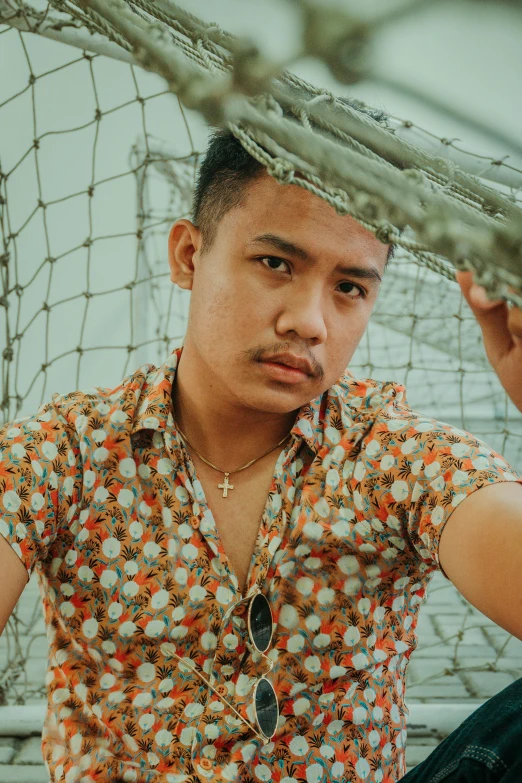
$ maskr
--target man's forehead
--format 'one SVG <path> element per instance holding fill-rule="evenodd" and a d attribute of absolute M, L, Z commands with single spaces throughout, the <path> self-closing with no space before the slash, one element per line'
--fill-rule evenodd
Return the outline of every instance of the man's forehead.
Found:
<path fill-rule="evenodd" d="M 373 234 L 350 215 L 339 215 L 334 208 L 320 197 L 295 184 L 282 185 L 268 174 L 262 174 L 249 188 L 242 206 L 248 207 L 242 214 L 251 236 L 270 233 L 275 234 L 290 233 L 296 244 L 300 238 L 300 245 L 313 242 L 320 231 L 320 244 L 324 252 L 327 246 L 334 253 L 336 249 L 341 252 L 349 245 L 352 251 L 368 252 L 368 250 L 386 255 L 385 247 Z"/>

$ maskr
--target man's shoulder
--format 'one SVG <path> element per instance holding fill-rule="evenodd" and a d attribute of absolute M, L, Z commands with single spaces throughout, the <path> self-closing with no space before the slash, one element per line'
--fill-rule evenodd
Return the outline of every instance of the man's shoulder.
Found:
<path fill-rule="evenodd" d="M 395 381 L 370 378 L 358 378 L 346 372 L 336 386 L 338 390 L 336 397 L 340 406 L 348 421 L 365 421 L 368 425 L 368 431 L 393 433 L 397 439 L 415 433 L 424 434 L 427 440 L 434 437 L 455 442 L 471 438 L 476 440 L 472 434 L 448 422 L 442 421 L 414 408 L 408 403 L 406 386 Z"/>
<path fill-rule="evenodd" d="M 116 386 L 98 386 L 86 387 L 62 393 L 58 392 L 53 393 L 50 400 L 38 408 L 37 415 L 39 421 L 59 421 L 72 427 L 79 433 L 84 430 L 89 420 L 96 427 L 101 427 L 107 420 L 116 425 L 132 420 L 139 400 L 144 389 L 158 370 L 153 364 L 144 364 L 126 375 Z"/>

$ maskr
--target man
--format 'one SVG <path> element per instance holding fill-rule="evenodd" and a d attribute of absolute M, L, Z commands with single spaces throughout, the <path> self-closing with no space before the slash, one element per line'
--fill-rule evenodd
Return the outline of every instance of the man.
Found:
<path fill-rule="evenodd" d="M 390 783 L 404 775 L 406 665 L 416 645 L 415 625 L 430 577 L 439 566 L 470 602 L 521 639 L 522 478 L 502 457 L 472 435 L 410 409 L 400 384 L 356 378 L 346 369 L 371 317 L 390 249 L 350 217 L 337 215 L 328 204 L 296 185 L 278 185 L 227 131 L 215 133 L 201 168 L 195 197 L 193 221 L 178 219 L 169 236 L 170 281 L 192 292 L 185 340 L 160 369 L 145 364 L 115 388 L 56 395 L 34 415 L 8 424 L 0 432 L 2 468 L 0 539 L 1 573 L 5 575 L 0 604 L 4 624 L 34 567 L 40 578 L 49 637 L 48 708 L 43 735 L 43 752 L 51 780 L 72 783 L 220 781 L 370 781 Z M 458 280 L 482 327 L 489 357 L 508 393 L 522 411 L 522 329 L 504 303 L 485 303 L 476 298 L 469 273 Z M 517 770 L 519 736 L 495 757 L 486 749 L 477 754 L 481 770 Z M 414 780 L 446 780 L 467 752 L 453 748 L 451 759 L 432 753 L 436 776 Z M 503 737 L 512 723 L 505 713 L 493 726 Z"/>

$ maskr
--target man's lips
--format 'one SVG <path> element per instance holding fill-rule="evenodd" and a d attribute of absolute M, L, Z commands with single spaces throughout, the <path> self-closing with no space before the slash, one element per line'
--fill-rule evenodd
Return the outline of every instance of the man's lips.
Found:
<path fill-rule="evenodd" d="M 290 367 L 282 363 L 267 361 L 262 361 L 260 364 L 264 366 L 265 370 L 273 377 L 277 380 L 279 380 L 292 383 L 301 382 L 308 379 L 309 375 L 299 368 Z"/>
<path fill-rule="evenodd" d="M 313 375 L 313 370 L 309 359 L 289 353 L 281 353 L 268 358 L 268 359 L 263 360 L 264 362 L 276 364 L 299 370 L 304 373 L 311 376 Z"/>

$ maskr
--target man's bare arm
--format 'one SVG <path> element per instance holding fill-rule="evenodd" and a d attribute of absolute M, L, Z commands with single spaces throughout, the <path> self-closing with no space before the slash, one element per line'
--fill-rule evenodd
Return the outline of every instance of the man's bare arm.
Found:
<path fill-rule="evenodd" d="M 28 581 L 27 571 L 20 559 L 5 539 L 0 535 L 0 636 L 3 631 L 12 612 L 20 596 Z"/>
<path fill-rule="evenodd" d="M 462 501 L 452 513 L 441 535 L 439 546 L 439 562 L 446 575 L 468 601 L 497 624 L 518 638 L 522 640 L 522 487 L 520 483 L 502 482 L 481 488 Z"/>

